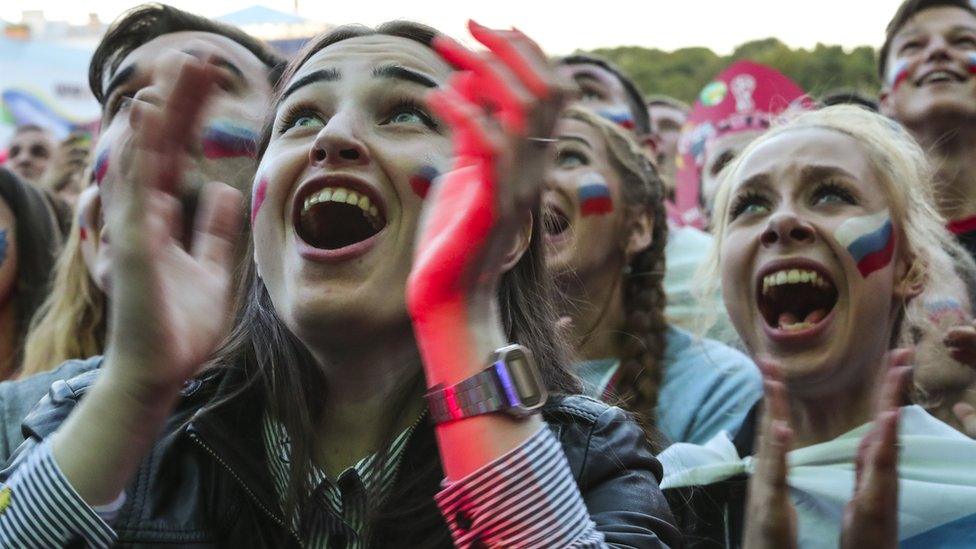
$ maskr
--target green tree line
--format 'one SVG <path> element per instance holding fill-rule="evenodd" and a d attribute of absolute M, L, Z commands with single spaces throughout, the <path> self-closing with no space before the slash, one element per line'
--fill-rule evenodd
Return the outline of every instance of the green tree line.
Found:
<path fill-rule="evenodd" d="M 659 94 L 671 96 L 692 104 L 700 90 L 722 70 L 734 61 L 746 59 L 773 67 L 788 76 L 815 98 L 837 89 L 854 90 L 875 98 L 880 87 L 876 72 L 876 53 L 874 47 L 862 46 L 846 52 L 841 46 L 818 44 L 812 49 L 792 49 L 775 37 L 747 42 L 737 47 L 730 56 L 720 56 L 705 47 L 684 48 L 670 52 L 633 46 L 597 49 L 588 52 L 610 60 L 632 77 L 645 94 Z"/>

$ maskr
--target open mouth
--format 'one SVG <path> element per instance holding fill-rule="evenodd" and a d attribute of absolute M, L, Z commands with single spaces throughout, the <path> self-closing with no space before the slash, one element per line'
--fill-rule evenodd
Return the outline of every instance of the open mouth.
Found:
<path fill-rule="evenodd" d="M 327 186 L 308 193 L 301 202 L 295 220 L 296 232 L 303 241 L 312 247 L 324 250 L 338 250 L 367 240 L 379 233 L 385 227 L 387 222 L 383 214 L 371 198 L 362 192 L 343 186 Z"/>
<path fill-rule="evenodd" d="M 758 301 L 759 310 L 767 325 L 775 329 L 791 332 L 797 332 L 814 328 L 828 316 L 837 303 L 838 295 L 836 287 L 827 275 L 811 269 L 781 269 L 769 273 L 762 277 Z"/>
<path fill-rule="evenodd" d="M 931 84 L 954 82 L 961 82 L 966 79 L 964 75 L 952 71 L 944 70 L 937 70 L 927 73 L 916 81 L 916 86 L 920 87 Z"/>
<path fill-rule="evenodd" d="M 545 234 L 549 236 L 558 236 L 563 234 L 570 226 L 570 221 L 565 212 L 555 205 L 547 205 L 543 214 L 543 222 Z"/>

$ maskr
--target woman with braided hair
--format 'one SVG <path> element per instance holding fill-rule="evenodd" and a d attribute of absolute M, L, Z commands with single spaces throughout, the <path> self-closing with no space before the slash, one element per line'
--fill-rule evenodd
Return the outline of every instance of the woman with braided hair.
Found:
<path fill-rule="evenodd" d="M 761 392 L 760 374 L 750 360 L 742 354 L 713 340 L 701 339 L 667 323 L 664 314 L 666 299 L 662 283 L 665 271 L 665 249 L 668 229 L 663 202 L 662 182 L 655 169 L 628 134 L 587 110 L 572 106 L 561 117 L 552 164 L 547 177 L 549 189 L 545 196 L 548 264 L 567 299 L 564 313 L 569 321 L 569 333 L 583 361 L 577 371 L 591 396 L 617 398 L 649 428 L 660 430 L 671 442 L 704 441 L 723 430 L 733 433 Z"/>

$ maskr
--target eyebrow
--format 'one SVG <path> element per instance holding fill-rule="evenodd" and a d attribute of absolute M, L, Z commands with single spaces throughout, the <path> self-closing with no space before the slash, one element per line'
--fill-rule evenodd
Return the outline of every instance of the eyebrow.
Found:
<path fill-rule="evenodd" d="M 561 142 L 564 141 L 572 141 L 580 143 L 584 145 L 588 148 L 593 149 L 592 145 L 585 139 L 581 137 L 573 136 L 557 136 L 556 139 Z"/>
<path fill-rule="evenodd" d="M 810 165 L 802 168 L 800 174 L 801 180 L 805 182 L 819 181 L 831 177 L 841 177 L 847 179 L 857 179 L 855 176 L 845 169 L 836 166 L 822 165 Z"/>
<path fill-rule="evenodd" d="M 104 94 L 104 98 L 110 98 L 115 89 L 132 79 L 135 74 L 138 66 L 135 63 L 123 69 L 114 75 L 107 86 Z"/>
<path fill-rule="evenodd" d="M 769 187 L 772 179 L 769 174 L 763 173 L 756 174 L 746 179 L 735 189 L 731 193 L 731 197 L 739 194 L 744 190 L 759 188 L 765 189 Z"/>
<path fill-rule="evenodd" d="M 429 88 L 438 88 L 437 82 L 427 75 L 418 71 L 413 70 L 400 65 L 384 65 L 373 69 L 372 74 L 375 77 L 401 80 L 414 83 Z"/>
<path fill-rule="evenodd" d="M 198 50 L 182 50 L 186 53 L 195 57 L 200 60 L 205 60 L 209 56 L 210 63 L 219 67 L 225 68 L 236 76 L 240 80 L 245 81 L 246 79 L 241 69 L 236 65 L 224 57 L 219 55 L 205 53 Z"/>
<path fill-rule="evenodd" d="M 330 82 L 340 80 L 341 76 L 338 70 L 334 69 L 326 69 L 315 71 L 301 78 L 288 87 L 279 100 L 284 101 L 290 95 L 302 87 L 318 82 L 323 81 Z"/>

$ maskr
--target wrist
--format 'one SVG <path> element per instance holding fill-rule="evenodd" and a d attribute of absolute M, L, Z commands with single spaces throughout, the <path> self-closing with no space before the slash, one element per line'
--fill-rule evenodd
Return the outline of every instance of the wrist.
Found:
<path fill-rule="evenodd" d="M 178 395 L 183 386 L 184 379 L 173 376 L 169 372 L 176 369 L 162 365 L 150 364 L 151 360 L 144 357 L 134 358 L 119 354 L 108 353 L 102 368 L 105 373 L 105 385 L 114 392 L 143 403 L 166 402 Z M 159 372 L 165 372 L 161 376 Z"/>
<path fill-rule="evenodd" d="M 422 356 L 428 387 L 440 384 L 451 385 L 478 373 L 486 367 L 491 353 L 507 344 L 497 310 L 474 307 L 459 301 L 451 304 L 442 304 L 435 309 L 430 309 L 421 317 L 414 317 L 413 324 L 416 340 Z"/>

